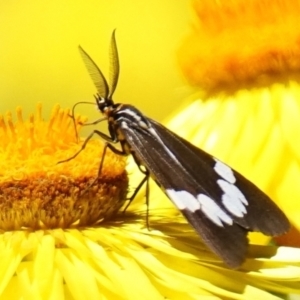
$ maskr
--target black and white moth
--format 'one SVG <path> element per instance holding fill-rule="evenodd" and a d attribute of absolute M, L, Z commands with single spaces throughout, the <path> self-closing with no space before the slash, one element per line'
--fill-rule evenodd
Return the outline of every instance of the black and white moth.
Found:
<path fill-rule="evenodd" d="M 119 74 L 119 61 L 115 35 L 114 31 L 111 38 L 110 53 L 110 86 L 102 72 L 88 54 L 80 46 L 79 49 L 84 61 L 98 92 L 95 98 L 98 108 L 104 117 L 93 123 L 95 124 L 107 120 L 109 135 L 95 129 L 85 141 L 82 147 L 72 158 L 79 154 L 94 134 L 98 135 L 106 141 L 105 147 L 120 155 L 132 155 L 140 170 L 145 176 L 135 192 L 133 198 L 141 187 L 146 183 L 146 195 L 148 195 L 148 181 L 151 176 L 173 203 L 181 212 L 211 250 L 221 257 L 226 264 L 231 267 L 238 267 L 245 259 L 248 244 L 247 231 L 258 231 L 271 236 L 281 235 L 289 230 L 289 223 L 287 218 L 271 199 L 252 183 L 240 174 L 221 161 L 198 148 L 157 122 L 147 117 L 132 105 L 126 104 L 114 103 L 112 97 L 117 85 Z M 117 142 L 121 145 L 121 150 L 114 147 Z M 103 163 L 104 155 L 99 169 L 99 173 Z"/>

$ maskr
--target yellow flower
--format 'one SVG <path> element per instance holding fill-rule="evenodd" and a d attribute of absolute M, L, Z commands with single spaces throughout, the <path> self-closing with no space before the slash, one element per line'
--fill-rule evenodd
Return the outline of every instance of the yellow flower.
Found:
<path fill-rule="evenodd" d="M 99 179 L 93 183 L 92 187 L 88 189 L 89 185 L 95 180 L 101 156 L 101 150 L 99 153 L 99 142 L 95 141 L 90 143 L 83 155 L 79 155 L 77 159 L 61 164 L 56 163 L 71 156 L 78 150 L 78 145 L 75 140 L 74 128 L 68 110 L 62 111 L 57 104 L 48 123 L 42 120 L 41 105 L 39 104 L 35 115 L 31 115 L 28 121 L 23 121 L 21 108 L 17 108 L 17 121 L 13 122 L 11 113 L 7 113 L 6 118 L 0 116 L 0 184 L 1 196 L 0 209 L 1 213 L 0 224 L 0 229 L 9 230 L 27 228 L 42 228 L 69 227 L 75 224 L 82 226 L 93 224 L 116 213 L 123 204 L 127 190 L 127 176 L 124 169 L 125 161 L 109 152 Z M 78 124 L 85 120 L 79 117 Z"/>
<path fill-rule="evenodd" d="M 300 8 L 300 0 L 247 0 L 217 0 L 193 0 L 194 6 L 198 21 L 193 28 L 193 32 L 187 38 L 181 49 L 179 59 L 183 72 L 191 83 L 200 86 L 208 92 L 232 89 L 236 90 L 239 87 L 253 85 L 257 87 L 275 81 L 284 80 L 286 73 L 296 76 L 300 68 L 300 56 L 298 19 Z"/>
<path fill-rule="evenodd" d="M 197 101 L 183 108 L 181 114 L 168 123 L 172 129 L 180 132 L 200 147 L 220 158 L 239 171 L 265 191 L 286 213 L 294 226 L 293 237 L 285 238 L 285 243 L 300 246 L 300 200 L 300 187 L 299 183 L 300 173 L 300 134 L 300 87 L 299 83 L 300 57 L 298 16 L 300 12 L 300 0 L 281 1 L 253 0 L 248 1 L 240 0 L 223 1 L 195 0 L 194 5 L 199 21 L 190 35 L 185 41 L 179 53 L 179 58 L 183 71 L 190 82 L 198 87 L 199 96 Z M 185 123 L 183 129 L 178 128 Z"/>
<path fill-rule="evenodd" d="M 204 246 L 200 239 L 174 208 L 169 206 L 158 187 L 151 183 L 150 232 L 145 226 L 145 208 L 143 194 L 134 201 L 125 214 L 121 212 L 114 217 L 115 211 L 125 199 L 127 179 L 124 169 L 125 163 L 123 159 L 109 152 L 105 158 L 105 166 L 95 186 L 84 192 L 97 175 L 102 147 L 100 142 L 94 140 L 73 160 L 57 165 L 56 163 L 73 155 L 81 147 L 74 139 L 74 129 L 68 111 L 61 110 L 56 106 L 49 122 L 42 120 L 40 105 L 36 113 L 27 121 L 23 121 L 21 109 L 17 109 L 17 121 L 13 123 L 11 113 L 1 120 L 0 131 L 2 144 L 0 149 L 2 166 L 0 179 L 1 187 L 23 190 L 23 194 L 1 188 L 1 211 L 0 257 L 2 261 L 0 271 L 0 299 L 200 299 L 279 299 L 271 293 L 297 293 L 300 289 L 300 249 L 270 246 L 250 246 L 248 258 L 239 270 L 230 270 Z M 128 166 L 132 190 L 139 183 L 140 175 L 131 160 Z M 116 209 L 102 210 L 107 201 Z M 85 120 L 78 116 L 78 125 Z M 76 181 L 81 183 L 74 188 Z"/>

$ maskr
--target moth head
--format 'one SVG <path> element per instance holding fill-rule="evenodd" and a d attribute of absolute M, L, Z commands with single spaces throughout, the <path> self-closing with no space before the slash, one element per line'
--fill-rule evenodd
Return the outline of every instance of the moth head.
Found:
<path fill-rule="evenodd" d="M 108 109 L 112 107 L 114 103 L 113 102 L 112 100 L 104 97 L 102 97 L 98 94 L 94 96 L 96 97 L 95 98 L 98 109 L 103 113 L 105 113 Z"/>

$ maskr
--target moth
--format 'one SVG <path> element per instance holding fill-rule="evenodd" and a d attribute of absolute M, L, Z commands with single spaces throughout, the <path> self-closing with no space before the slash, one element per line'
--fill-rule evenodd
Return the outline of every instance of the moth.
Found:
<path fill-rule="evenodd" d="M 110 78 L 109 85 L 102 72 L 90 56 L 79 46 L 80 53 L 97 90 L 95 97 L 96 105 L 104 117 L 94 122 L 94 124 L 104 121 L 108 123 L 108 135 L 96 129 L 87 137 L 82 147 L 71 159 L 77 156 L 84 148 L 94 134 L 99 135 L 105 142 L 104 153 L 108 148 L 118 155 L 132 155 L 136 164 L 145 176 L 135 191 L 131 200 L 145 183 L 146 185 L 146 196 L 148 201 L 149 190 L 148 183 L 151 176 L 201 237 L 207 246 L 216 254 L 230 267 L 235 268 L 241 265 L 245 258 L 248 245 L 247 231 L 259 231 L 266 235 L 273 236 L 284 234 L 289 228 L 289 222 L 284 214 L 268 196 L 252 183 L 239 173 L 221 161 L 200 149 L 154 120 L 146 116 L 131 104 L 115 103 L 112 98 L 118 82 L 119 74 L 119 58 L 114 30 L 111 37 L 110 52 Z M 120 144 L 120 149 L 116 148 L 113 144 Z M 99 170 L 101 170 L 104 158 L 103 156 Z"/>

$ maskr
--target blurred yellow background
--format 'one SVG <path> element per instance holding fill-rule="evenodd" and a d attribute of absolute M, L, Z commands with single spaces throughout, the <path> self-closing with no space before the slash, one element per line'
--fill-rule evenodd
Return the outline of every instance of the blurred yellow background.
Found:
<path fill-rule="evenodd" d="M 0 1 L 0 113 L 14 109 L 18 105 L 23 106 L 26 117 L 32 111 L 38 101 L 43 103 L 43 116 L 47 117 L 54 103 L 58 103 L 64 107 L 70 107 L 78 101 L 93 101 L 93 95 L 96 91 L 80 57 L 77 46 L 80 44 L 91 56 L 108 77 L 108 50 L 112 29 L 117 28 L 116 34 L 121 64 L 121 70 L 118 87 L 114 98 L 116 102 L 130 103 L 138 107 L 147 115 L 160 120 L 179 105 L 182 99 L 190 93 L 177 64 L 176 52 L 183 38 L 190 30 L 192 10 L 189 1 L 154 0 L 150 1 L 126 0 L 92 0 L 86 1 L 62 0 L 42 1 L 32 0 L 28 1 Z M 100 116 L 93 106 L 81 106 L 77 113 L 88 115 L 90 120 Z"/>

